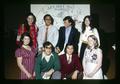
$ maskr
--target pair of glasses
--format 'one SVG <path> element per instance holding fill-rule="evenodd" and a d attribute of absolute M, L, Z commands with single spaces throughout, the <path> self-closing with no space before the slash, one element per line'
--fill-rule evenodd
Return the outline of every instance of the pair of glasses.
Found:
<path fill-rule="evenodd" d="M 44 19 L 47 20 L 52 20 L 50 19 Z"/>
<path fill-rule="evenodd" d="M 52 49 L 52 47 L 44 47 L 47 49 Z"/>

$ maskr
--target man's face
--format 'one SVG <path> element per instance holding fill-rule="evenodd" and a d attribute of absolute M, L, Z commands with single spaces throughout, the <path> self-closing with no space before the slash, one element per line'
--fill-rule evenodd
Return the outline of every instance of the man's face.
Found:
<path fill-rule="evenodd" d="M 52 21 L 51 22 L 51 18 L 48 16 L 46 16 L 45 21 L 46 26 L 50 26 Z"/>
<path fill-rule="evenodd" d="M 72 55 L 72 54 L 74 50 L 72 45 L 69 45 L 68 47 L 67 45 L 66 52 L 68 55 Z"/>
<path fill-rule="evenodd" d="M 49 45 L 45 47 L 45 53 L 46 55 L 50 55 L 52 52 L 52 45 Z"/>
<path fill-rule="evenodd" d="M 71 26 L 71 22 L 67 21 L 69 20 L 64 20 L 64 26 L 67 27 Z"/>

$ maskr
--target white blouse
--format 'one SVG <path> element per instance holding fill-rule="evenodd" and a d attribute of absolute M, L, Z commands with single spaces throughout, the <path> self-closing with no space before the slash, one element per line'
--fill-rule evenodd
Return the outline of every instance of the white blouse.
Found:
<path fill-rule="evenodd" d="M 85 31 L 85 32 L 80 34 L 80 37 L 78 45 L 79 46 L 78 49 L 78 53 L 80 53 L 82 42 L 87 42 L 87 39 L 89 35 L 95 35 L 97 37 L 98 41 L 98 45 L 100 46 L 100 41 L 98 32 L 96 28 L 95 28 L 91 30 L 90 26 L 89 28 L 88 26 Z"/>

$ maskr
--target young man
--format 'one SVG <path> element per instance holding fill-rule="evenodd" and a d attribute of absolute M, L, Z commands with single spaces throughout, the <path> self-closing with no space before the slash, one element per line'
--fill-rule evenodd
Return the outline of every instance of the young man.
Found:
<path fill-rule="evenodd" d="M 59 37 L 57 45 L 55 51 L 56 49 L 57 54 L 58 52 L 60 56 L 60 53 L 63 54 L 65 46 L 67 43 L 71 43 L 75 45 L 75 53 L 77 53 L 78 49 L 78 45 L 80 33 L 79 32 L 75 27 L 75 23 L 73 19 L 69 16 L 67 16 L 63 19 L 64 23 L 64 26 L 62 27 L 60 27 L 59 32 Z"/>
<path fill-rule="evenodd" d="M 61 79 L 61 73 L 59 72 L 60 68 L 60 64 L 58 56 L 55 52 L 51 52 L 53 51 L 53 46 L 50 42 L 46 42 L 43 44 L 44 50 L 45 51 L 41 53 L 43 54 L 39 54 L 36 59 L 35 71 L 36 75 L 36 79 Z"/>
<path fill-rule="evenodd" d="M 39 28 L 37 40 L 38 42 L 38 50 L 40 51 L 44 50 L 43 45 L 44 42 L 48 41 L 52 43 L 54 47 L 55 47 L 58 41 L 59 33 L 57 28 L 53 25 L 54 21 L 53 17 L 49 14 L 46 14 L 43 18 L 45 23 L 46 24 L 39 27 Z"/>
<path fill-rule="evenodd" d="M 73 54 L 74 50 L 74 48 L 73 44 L 69 44 L 71 43 L 67 44 L 66 45 L 65 50 L 65 54 L 64 54 L 60 56 L 58 57 L 60 57 L 60 61 L 61 69 L 60 68 L 62 79 L 82 79 L 82 66 L 81 65 L 77 54 Z"/>

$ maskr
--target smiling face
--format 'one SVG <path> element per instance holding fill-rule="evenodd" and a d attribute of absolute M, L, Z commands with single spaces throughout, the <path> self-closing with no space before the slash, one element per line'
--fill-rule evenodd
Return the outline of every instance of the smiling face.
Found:
<path fill-rule="evenodd" d="M 24 45 L 29 45 L 30 41 L 30 37 L 28 36 L 24 36 L 23 40 L 22 40 Z"/>
<path fill-rule="evenodd" d="M 45 21 L 46 26 L 50 26 L 52 22 L 50 16 L 46 16 L 44 21 Z"/>
<path fill-rule="evenodd" d="M 52 52 L 52 45 L 47 45 L 49 46 L 45 46 L 45 47 L 44 50 L 45 48 L 45 53 L 46 55 L 50 55 Z"/>
<path fill-rule="evenodd" d="M 66 53 L 69 55 L 73 55 L 72 54 L 74 50 L 73 45 L 68 45 L 66 49 Z"/>
<path fill-rule="evenodd" d="M 34 20 L 33 16 L 31 15 L 30 14 L 27 18 L 27 21 L 29 25 L 33 24 Z"/>
<path fill-rule="evenodd" d="M 87 17 L 85 20 L 85 24 L 86 26 L 90 26 L 90 21 Z"/>
<path fill-rule="evenodd" d="M 96 42 L 92 37 L 88 37 L 88 44 L 90 47 L 94 47 L 96 43 Z"/>

